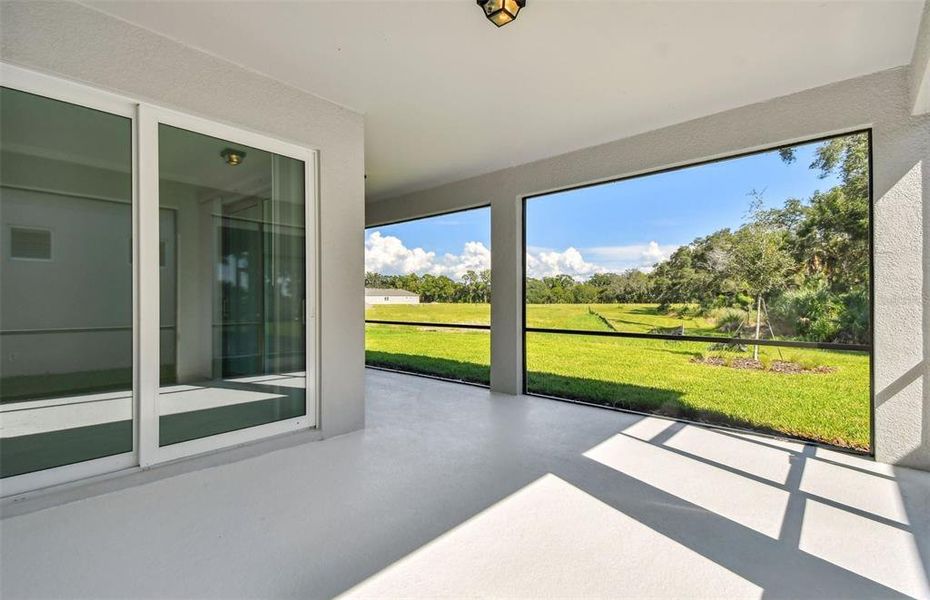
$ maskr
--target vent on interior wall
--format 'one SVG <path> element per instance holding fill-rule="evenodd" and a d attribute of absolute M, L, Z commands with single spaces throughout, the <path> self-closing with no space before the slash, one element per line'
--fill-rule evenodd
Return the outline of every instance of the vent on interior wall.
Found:
<path fill-rule="evenodd" d="M 10 232 L 11 245 L 10 250 L 10 258 L 32 260 L 51 260 L 51 231 L 46 229 L 27 228 L 19 227 L 11 227 Z"/>

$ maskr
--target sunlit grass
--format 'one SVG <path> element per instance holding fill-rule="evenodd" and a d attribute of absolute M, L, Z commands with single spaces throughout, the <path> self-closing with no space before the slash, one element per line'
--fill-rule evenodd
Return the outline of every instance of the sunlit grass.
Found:
<path fill-rule="evenodd" d="M 762 347 L 760 357 L 764 365 L 780 359 L 808 367 L 831 366 L 831 372 L 786 374 L 763 370 L 701 364 L 694 359 L 708 356 L 749 357 L 752 353 L 714 352 L 707 343 L 660 341 L 531 333 L 527 335 L 528 390 L 532 392 L 712 422 L 754 428 L 859 449 L 869 448 L 869 358 L 867 353 Z M 453 330 L 375 325 L 368 325 L 366 343 L 369 363 L 486 384 L 489 380 L 490 337 L 487 331 Z M 653 305 L 592 305 L 592 310 L 605 316 L 618 330 L 639 331 L 685 324 L 686 333 L 705 334 L 708 324 L 698 319 L 683 319 L 656 313 Z M 377 306 L 367 312 L 368 318 L 459 323 L 479 322 L 489 314 L 487 305 L 463 305 Z M 584 305 L 546 305 L 528 307 L 527 320 L 530 327 L 601 330 L 608 327 Z"/>
<path fill-rule="evenodd" d="M 404 305 L 400 304 L 392 305 L 373 305 L 366 308 L 366 319 L 420 322 L 470 324 L 490 324 L 490 304 L 470 304 L 432 303 L 430 304 Z"/>

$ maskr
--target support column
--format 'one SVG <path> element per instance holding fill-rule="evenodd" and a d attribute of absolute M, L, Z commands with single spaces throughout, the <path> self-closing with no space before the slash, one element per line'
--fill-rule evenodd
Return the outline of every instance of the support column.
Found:
<path fill-rule="evenodd" d="M 502 197 L 491 202 L 491 236 L 492 258 L 491 278 L 492 286 L 491 309 L 491 370 L 490 375 L 492 391 L 507 394 L 520 394 L 523 390 L 523 273 L 522 198 Z"/>

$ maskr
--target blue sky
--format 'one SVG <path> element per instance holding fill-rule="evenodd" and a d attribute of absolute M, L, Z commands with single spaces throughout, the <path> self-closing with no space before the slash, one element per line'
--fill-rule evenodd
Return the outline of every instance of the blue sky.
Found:
<path fill-rule="evenodd" d="M 747 214 L 753 189 L 761 193 L 766 206 L 781 206 L 788 197 L 807 199 L 817 190 L 826 190 L 837 183 L 835 176 L 820 180 L 818 171 L 809 168 L 817 144 L 797 146 L 795 162 L 786 165 L 775 151 L 534 198 L 527 201 L 527 229 L 528 271 L 535 276 L 562 272 L 582 277 L 604 270 L 618 271 L 628 268 L 647 268 L 680 246 L 723 227 L 738 228 Z M 482 266 L 481 256 L 490 245 L 490 209 L 479 209 L 368 230 L 366 235 L 367 265 L 386 273 L 414 270 L 454 275 L 462 270 L 457 257 L 474 266 Z"/>
<path fill-rule="evenodd" d="M 379 231 L 386 235 L 396 236 L 408 243 L 410 247 L 422 247 L 436 252 L 440 254 L 460 252 L 467 241 L 479 241 L 490 247 L 490 208 L 480 208 L 393 225 L 372 228 L 368 232 Z"/>

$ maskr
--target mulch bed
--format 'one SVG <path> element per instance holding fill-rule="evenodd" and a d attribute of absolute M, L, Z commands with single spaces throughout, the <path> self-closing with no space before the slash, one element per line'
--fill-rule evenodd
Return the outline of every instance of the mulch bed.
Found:
<path fill-rule="evenodd" d="M 819 366 L 812 368 L 806 368 L 797 363 L 786 361 L 773 361 L 767 369 L 760 361 L 747 358 L 733 358 L 728 361 L 720 357 L 705 357 L 703 358 L 693 358 L 692 362 L 714 366 L 720 366 L 741 369 L 764 370 L 777 373 L 788 374 L 825 374 L 835 372 L 837 368 L 826 366 Z"/>

